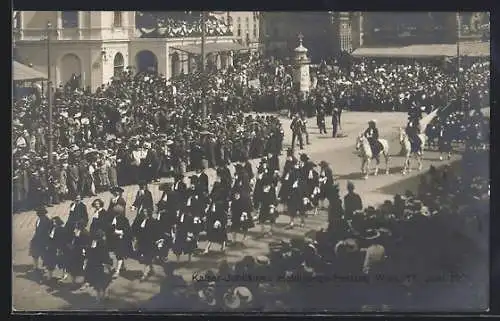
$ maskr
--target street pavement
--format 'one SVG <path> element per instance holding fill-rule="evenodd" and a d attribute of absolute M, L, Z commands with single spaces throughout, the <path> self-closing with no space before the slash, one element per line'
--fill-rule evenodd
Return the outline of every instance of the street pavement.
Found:
<path fill-rule="evenodd" d="M 406 124 L 408 114 L 400 113 L 344 112 L 342 116 L 342 132 L 348 136 L 341 138 L 331 138 L 331 127 L 328 134 L 320 135 L 314 117 L 308 120 L 310 143 L 304 150 L 315 162 L 324 160 L 330 163 L 334 173 L 337 177 L 340 187 L 341 196 L 345 195 L 347 180 L 353 181 L 357 192 L 361 195 L 364 205 L 375 205 L 393 197 L 394 193 L 403 193 L 408 189 L 415 189 L 418 182 L 417 176 L 419 172 L 415 170 L 405 177 L 401 173 L 403 158 L 397 155 L 400 149 L 398 138 L 398 128 Z M 109 288 L 109 298 L 104 305 L 95 303 L 92 291 L 75 293 L 69 290 L 66 284 L 54 289 L 38 283 L 36 277 L 30 272 L 31 262 L 28 253 L 29 242 L 33 233 L 37 215 L 32 211 L 13 214 L 13 258 L 13 309 L 18 311 L 89 310 L 123 310 L 132 309 L 139 303 L 147 300 L 159 292 L 159 282 L 164 274 L 160 267 L 156 266 L 156 274 L 144 282 L 139 281 L 141 266 L 134 260 L 127 261 L 127 273 L 113 281 Z M 318 229 L 327 227 L 327 213 L 323 208 L 318 215 L 307 217 L 306 228 L 284 229 L 289 219 L 283 215 L 279 217 L 275 233 L 270 237 L 259 237 L 260 226 L 251 230 L 243 248 L 227 248 L 224 255 L 217 253 L 218 245 L 214 246 L 208 255 L 194 257 L 189 264 L 186 257 L 181 258 L 175 273 L 182 276 L 188 282 L 192 281 L 193 273 L 202 269 L 215 268 L 224 259 L 231 263 L 239 260 L 246 255 L 265 255 L 268 251 L 268 242 L 304 235 Z M 363 180 L 360 171 L 361 161 L 354 151 L 356 136 L 367 127 L 367 122 L 371 119 L 376 119 L 381 138 L 389 140 L 391 158 L 389 176 L 382 169 L 377 177 L 371 175 L 367 180 Z M 432 164 L 439 166 L 459 159 L 459 155 L 453 155 L 451 160 L 439 161 L 437 152 L 427 151 L 424 155 L 424 171 Z M 49 216 L 59 216 L 65 221 L 70 202 L 65 202 L 49 209 Z M 124 197 L 129 205 L 133 202 L 138 186 L 125 186 Z M 291 146 L 290 120 L 283 118 L 285 133 L 285 148 Z M 156 203 L 161 194 L 156 183 L 149 186 Z M 108 191 L 97 196 L 107 204 L 111 196 Z M 208 170 L 210 179 L 212 184 L 215 176 L 214 170 Z M 132 221 L 135 213 L 129 209 L 126 216 Z M 90 211 L 93 198 L 84 200 Z M 254 169 L 260 160 L 253 160 Z M 201 249 L 206 246 L 206 242 L 200 242 Z M 284 155 L 280 159 L 282 167 L 284 161 Z"/>

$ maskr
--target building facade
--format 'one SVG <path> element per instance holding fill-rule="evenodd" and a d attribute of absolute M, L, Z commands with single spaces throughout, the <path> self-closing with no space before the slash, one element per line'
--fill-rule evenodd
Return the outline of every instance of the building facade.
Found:
<path fill-rule="evenodd" d="M 201 46 L 201 39 L 197 37 L 171 38 L 140 38 L 136 30 L 135 11 L 18 11 L 15 17 L 14 33 L 15 53 L 18 59 L 24 63 L 32 65 L 41 71 L 47 71 L 48 58 L 48 48 L 50 43 L 50 57 L 51 81 L 57 86 L 63 85 L 74 75 L 81 76 L 81 87 L 89 87 L 93 90 L 109 82 L 114 75 L 128 66 L 134 67 L 136 71 L 154 70 L 169 78 L 180 73 L 192 72 L 197 66 L 196 50 L 192 50 L 193 46 Z M 230 49 L 236 38 L 229 36 L 222 37 L 206 37 L 206 45 L 217 44 L 220 48 L 214 52 L 207 52 L 207 61 L 222 68 L 229 65 L 231 61 L 231 50 L 223 50 L 225 43 Z M 49 33 L 51 40 L 46 40 Z M 52 27 L 46 26 L 49 21 Z M 192 48 L 187 51 L 182 48 Z"/>
<path fill-rule="evenodd" d="M 303 43 L 305 47 L 309 49 L 309 57 L 313 63 L 318 63 L 320 60 L 330 56 L 334 53 L 335 45 L 338 38 L 335 34 L 330 12 L 324 11 L 322 12 L 261 12 L 261 41 L 264 45 L 266 53 L 277 57 L 289 57 L 293 55 L 293 50 L 297 47 L 299 34 L 303 35 Z"/>
<path fill-rule="evenodd" d="M 209 13 L 211 14 L 229 25 L 229 27 L 234 36 L 238 38 L 240 42 L 252 48 L 258 47 L 260 39 L 260 12 L 256 11 L 216 11 Z"/>

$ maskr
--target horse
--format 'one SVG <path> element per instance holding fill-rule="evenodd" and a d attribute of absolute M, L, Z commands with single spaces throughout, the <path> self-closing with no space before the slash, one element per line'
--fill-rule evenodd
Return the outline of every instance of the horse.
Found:
<path fill-rule="evenodd" d="M 375 168 L 374 177 L 378 175 L 380 160 L 380 156 L 381 152 L 384 155 L 386 167 L 386 175 L 389 174 L 389 158 L 390 160 L 389 151 L 389 145 L 387 140 L 383 139 L 378 140 L 382 146 L 382 150 L 375 157 L 372 153 L 372 150 L 367 138 L 362 133 L 358 136 L 356 146 L 356 150 L 360 152 L 359 156 L 362 158 L 361 170 L 364 175 L 364 179 L 367 179 L 369 174 L 369 166 L 372 159 L 376 159 L 376 164 Z"/>
<path fill-rule="evenodd" d="M 426 143 L 426 136 L 423 134 L 419 134 L 418 137 L 420 138 L 421 142 L 419 150 L 416 153 L 412 152 L 411 143 L 408 136 L 403 128 L 399 128 L 400 133 L 399 135 L 399 139 L 402 149 L 404 152 L 405 159 L 403 168 L 402 172 L 404 176 L 405 175 L 411 171 L 410 160 L 411 155 L 414 155 L 418 162 L 418 170 L 420 171 L 422 168 L 422 163 L 423 153 L 424 147 Z"/>

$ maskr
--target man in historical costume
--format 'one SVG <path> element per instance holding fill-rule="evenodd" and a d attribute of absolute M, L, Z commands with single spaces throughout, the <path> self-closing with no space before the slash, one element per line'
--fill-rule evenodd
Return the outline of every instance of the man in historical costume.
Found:
<path fill-rule="evenodd" d="M 109 248 L 108 246 L 105 232 L 101 230 L 97 230 L 96 232 L 91 234 L 90 245 L 85 252 L 84 273 L 85 283 L 79 290 L 83 290 L 89 287 L 93 287 L 96 292 L 96 300 L 99 302 L 105 298 L 106 291 L 112 280 L 112 276 L 108 272 L 113 263 L 109 253 Z"/>
<path fill-rule="evenodd" d="M 90 245 L 90 235 L 86 229 L 86 223 L 80 221 L 75 224 L 73 230 L 69 231 L 68 240 L 66 247 L 63 252 L 64 258 L 64 273 L 63 280 L 69 276 L 72 284 L 74 284 L 78 276 L 83 276 L 83 269 L 85 257 L 85 252 Z"/>
<path fill-rule="evenodd" d="M 94 207 L 94 212 L 91 218 L 91 222 L 89 230 L 90 233 L 94 233 L 98 230 L 108 231 L 111 222 L 113 218 L 104 208 L 104 202 L 100 199 L 95 199 L 91 205 L 93 209 Z"/>
<path fill-rule="evenodd" d="M 256 206 L 259 210 L 258 220 L 261 225 L 261 229 L 263 233 L 271 235 L 273 231 L 273 226 L 275 222 L 278 215 L 277 209 L 278 203 L 276 195 L 276 189 L 272 182 L 272 178 L 268 177 L 264 177 L 260 185 L 260 190 L 258 194 L 259 196 L 257 200 L 254 200 Z M 265 225 L 269 223 L 270 227 L 270 230 L 266 232 L 265 229 Z"/>
<path fill-rule="evenodd" d="M 126 202 L 122 195 L 123 195 L 124 190 L 120 187 L 116 186 L 110 189 L 112 196 L 107 210 L 108 214 L 114 217 L 115 214 L 119 212 L 126 211 Z"/>
<path fill-rule="evenodd" d="M 81 195 L 77 194 L 74 201 L 70 204 L 69 214 L 65 226 L 68 232 L 73 231 L 75 227 L 75 223 L 82 222 L 87 226 L 88 220 L 89 222 L 87 207 L 82 201 Z"/>
<path fill-rule="evenodd" d="M 115 271 L 113 277 L 118 277 L 122 271 L 126 269 L 124 264 L 125 260 L 129 257 L 132 251 L 132 234 L 130 224 L 128 219 L 125 215 L 125 211 L 116 213 L 111 223 L 111 230 L 109 234 L 108 243 L 110 250 L 114 252 L 117 260 Z"/>
<path fill-rule="evenodd" d="M 30 255 L 33 259 L 33 267 L 35 271 L 40 270 L 39 259 L 43 257 L 46 250 L 48 240 L 50 232 L 51 232 L 52 224 L 51 220 L 47 216 L 47 211 L 44 207 L 40 207 L 36 209 L 37 220 L 36 221 L 36 226 L 34 234 L 30 242 L 30 247 L 29 249 Z"/>
<path fill-rule="evenodd" d="M 140 181 L 138 185 L 139 185 L 139 189 L 136 195 L 134 202 L 131 207 L 131 209 L 137 211 L 137 214 L 138 213 L 144 209 L 149 209 L 153 210 L 154 206 L 153 202 L 153 198 L 151 192 L 148 190 L 146 181 Z"/>
<path fill-rule="evenodd" d="M 344 197 L 344 211 L 346 219 L 350 219 L 355 211 L 364 209 L 363 208 L 363 206 L 361 198 L 358 194 L 354 192 L 354 185 L 352 182 L 348 182 L 347 185 L 348 194 Z"/>
<path fill-rule="evenodd" d="M 48 237 L 46 249 L 43 256 L 42 255 L 43 262 L 48 274 L 48 280 L 49 282 L 53 281 L 53 273 L 56 268 L 64 268 L 64 263 L 62 254 L 67 240 L 67 234 L 64 228 L 64 223 L 59 216 L 51 217 L 51 223 L 52 223 Z"/>
<path fill-rule="evenodd" d="M 378 155 L 383 148 L 380 143 L 379 140 L 379 134 L 378 130 L 376 126 L 376 121 L 371 119 L 368 123 L 369 127 L 365 130 L 364 135 L 367 139 L 370 145 L 372 152 L 373 156 L 374 156 Z"/>
<path fill-rule="evenodd" d="M 136 240 L 137 253 L 139 262 L 144 265 L 143 274 L 140 281 L 146 280 L 150 276 L 154 274 L 153 265 L 157 236 L 158 227 L 157 226 L 158 222 L 153 217 L 153 210 L 146 208 L 137 217 L 132 226 L 133 234 Z"/>
<path fill-rule="evenodd" d="M 319 165 L 320 165 L 319 180 L 320 193 L 319 197 L 319 201 L 324 202 L 325 199 L 327 199 L 327 195 L 329 191 L 329 190 L 334 184 L 334 177 L 332 169 L 331 169 L 329 164 L 325 161 L 321 161 Z"/>
<path fill-rule="evenodd" d="M 288 227 L 286 228 L 290 229 L 294 228 L 294 221 L 296 216 L 299 215 L 301 219 L 300 225 L 302 228 L 305 224 L 305 219 L 303 211 L 304 203 L 304 184 L 301 173 L 301 169 L 300 162 L 297 161 L 294 165 L 294 168 L 291 170 L 289 180 L 290 178 L 290 183 L 288 189 L 288 197 L 286 201 L 288 213 L 290 217 L 290 221 Z"/>
<path fill-rule="evenodd" d="M 252 209 L 251 198 L 249 194 L 242 194 L 238 188 L 232 192 L 231 209 L 230 207 L 231 215 L 231 225 L 232 237 L 231 241 L 236 244 L 237 240 L 236 237 L 238 232 L 239 233 L 243 234 L 242 240 L 243 242 L 246 238 L 248 230 L 254 226 L 252 214 Z"/>
<path fill-rule="evenodd" d="M 292 131 L 292 149 L 295 149 L 296 142 L 297 138 L 299 141 L 299 146 L 302 151 L 303 147 L 303 139 L 302 132 L 304 127 L 302 119 L 300 118 L 298 114 L 296 114 L 293 118 L 291 123 L 290 128 Z"/>
<path fill-rule="evenodd" d="M 415 153 L 419 151 L 421 147 L 422 142 L 419 136 L 420 132 L 420 127 L 417 117 L 413 120 L 409 121 L 406 128 L 405 129 L 406 134 L 407 134 L 411 144 L 411 152 Z"/>

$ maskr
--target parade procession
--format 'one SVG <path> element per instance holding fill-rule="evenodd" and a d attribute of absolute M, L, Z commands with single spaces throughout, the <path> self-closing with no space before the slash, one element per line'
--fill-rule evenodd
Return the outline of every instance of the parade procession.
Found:
<path fill-rule="evenodd" d="M 203 55 L 219 55 L 209 37 L 237 37 L 231 14 L 188 13 L 167 15 L 159 20 L 159 15 L 137 12 L 137 20 L 158 19 L 156 29 L 140 28 L 144 41 L 201 37 L 201 57 L 195 57 L 196 68 L 168 75 L 161 73 L 163 63 L 156 61 L 156 68 L 140 69 L 140 64 L 115 68 L 112 77 L 93 89 L 94 76 L 70 72 L 63 82 L 65 64 L 54 66 L 57 75 L 44 75 L 25 60 L 13 61 L 14 100 L 12 104 L 13 306 L 17 311 L 56 310 L 180 312 L 407 311 L 419 306 L 432 310 L 462 308 L 451 294 L 448 305 L 431 299 L 438 283 L 442 292 L 462 291 L 470 309 L 479 309 L 487 299 L 487 262 L 486 258 L 490 200 L 489 153 L 490 59 L 489 54 L 424 57 L 357 55 L 355 50 L 321 58 L 313 65 L 303 32 L 293 35 L 293 48 L 285 58 L 249 46 L 235 50 L 225 62 L 207 63 Z M 233 20 L 257 23 L 265 14 L 236 12 Z M 20 56 L 29 57 L 21 35 L 16 42 Z M 31 12 L 17 12 L 20 31 Z M 429 282 L 438 276 L 453 278 L 453 282 Z M 47 47 L 58 45 L 56 39 L 47 38 Z"/>

